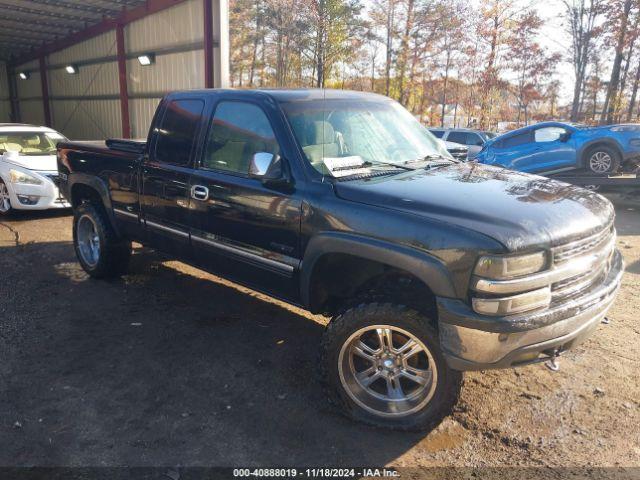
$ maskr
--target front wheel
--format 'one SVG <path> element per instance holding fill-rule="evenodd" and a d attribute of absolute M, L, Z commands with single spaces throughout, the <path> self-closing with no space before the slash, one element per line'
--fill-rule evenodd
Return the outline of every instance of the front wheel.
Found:
<path fill-rule="evenodd" d="M 8 188 L 2 179 L 0 179 L 0 215 L 8 215 L 12 212 L 12 208 Z"/>
<path fill-rule="evenodd" d="M 597 174 L 607 174 L 617 171 L 620 165 L 620 160 L 618 152 L 612 148 L 604 145 L 592 148 L 588 151 L 586 157 L 586 165 L 590 172 Z"/>
<path fill-rule="evenodd" d="M 131 254 L 131 243 L 117 237 L 105 212 L 97 206 L 90 203 L 83 203 L 74 211 L 73 232 L 74 245 L 77 257 L 83 269 L 91 276 L 95 278 L 111 278 L 119 276 L 126 272 Z"/>
<path fill-rule="evenodd" d="M 405 430 L 420 430 L 431 429 L 440 423 L 444 417 L 450 414 L 458 398 L 462 382 L 462 374 L 449 368 L 440 350 L 437 333 L 427 318 L 415 311 L 402 306 L 372 303 L 354 308 L 335 318 L 326 329 L 322 347 L 322 361 L 323 375 L 330 399 L 354 419 L 374 425 Z"/>

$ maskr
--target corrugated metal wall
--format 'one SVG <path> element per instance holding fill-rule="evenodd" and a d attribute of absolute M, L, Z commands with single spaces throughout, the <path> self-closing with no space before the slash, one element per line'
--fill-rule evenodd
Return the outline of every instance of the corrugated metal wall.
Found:
<path fill-rule="evenodd" d="M 19 102 L 21 121 L 25 123 L 30 123 L 42 126 L 45 122 L 44 115 L 44 110 L 41 93 L 41 80 L 39 70 L 38 61 L 34 61 L 21 65 L 17 71 L 26 71 L 30 73 L 29 80 L 17 80 L 17 94 Z"/>
<path fill-rule="evenodd" d="M 157 105 L 164 94 L 172 90 L 204 88 L 203 17 L 203 6 L 201 1 L 191 0 L 172 8 L 130 24 L 125 27 L 125 43 L 126 51 L 136 53 L 151 52 L 183 46 L 191 46 L 192 50 L 178 53 L 168 53 L 157 56 L 155 64 L 150 67 L 142 67 L 136 59 L 127 60 L 128 86 L 130 97 L 130 108 L 131 134 L 133 138 L 145 137 Z"/>
<path fill-rule="evenodd" d="M 142 53 L 155 53 L 155 64 L 143 68 L 135 57 L 126 60 L 131 132 L 133 138 L 145 137 L 155 109 L 162 96 L 171 90 L 204 88 L 203 14 L 203 0 L 188 0 L 177 5 L 126 25 L 124 29 L 125 52 L 130 57 Z M 49 89 L 52 126 L 72 139 L 99 139 L 122 136 L 117 62 L 115 58 L 117 51 L 115 30 L 51 54 L 46 59 Z M 17 80 L 19 102 L 22 121 L 39 124 L 45 123 L 38 61 L 15 67 L 16 73 L 23 70 L 31 71 L 29 80 Z M 69 64 L 79 64 L 77 75 L 69 75 L 63 68 Z"/>
<path fill-rule="evenodd" d="M 8 81 L 6 65 L 4 62 L 0 62 L 0 123 L 6 122 L 10 122 L 10 117 L 11 109 L 10 104 L 9 85 Z"/>

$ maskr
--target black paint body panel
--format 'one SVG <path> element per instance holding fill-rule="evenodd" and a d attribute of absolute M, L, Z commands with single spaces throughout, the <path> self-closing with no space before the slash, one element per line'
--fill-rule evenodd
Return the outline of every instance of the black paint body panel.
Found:
<path fill-rule="evenodd" d="M 155 162 L 153 155 L 157 117 L 151 127 L 145 154 L 109 149 L 102 143 L 67 142 L 59 144 L 59 170 L 63 174 L 62 190 L 68 199 L 73 199 L 74 188 L 81 184 L 97 189 L 118 230 L 126 236 L 171 252 L 197 266 L 223 275 L 293 303 L 308 307 L 314 267 L 324 254 L 346 253 L 405 269 L 424 281 L 438 297 L 467 301 L 469 279 L 478 257 L 483 254 L 534 251 L 587 235 L 612 221 L 614 211 L 609 201 L 594 193 L 545 178 L 469 163 L 354 181 L 338 182 L 324 179 L 307 163 L 279 104 L 316 97 L 386 99 L 382 97 L 354 92 L 302 90 L 280 91 L 203 90 L 170 94 L 160 104 L 158 113 L 172 100 L 183 98 L 203 99 L 206 104 L 190 166 L 170 169 Z M 286 189 L 263 184 L 260 180 L 199 168 L 205 134 L 219 100 L 244 100 L 261 106 L 275 131 L 291 185 Z M 210 193 L 206 201 L 194 200 L 188 193 L 193 185 L 206 186 Z M 147 222 L 161 223 L 179 233 L 151 228 Z"/>

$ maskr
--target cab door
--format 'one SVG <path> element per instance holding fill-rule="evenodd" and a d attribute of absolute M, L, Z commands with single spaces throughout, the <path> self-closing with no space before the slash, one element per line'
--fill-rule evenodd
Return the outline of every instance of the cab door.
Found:
<path fill-rule="evenodd" d="M 493 146 L 493 159 L 490 163 L 495 164 L 511 169 L 519 171 L 527 171 L 526 169 L 529 164 L 531 157 L 535 152 L 537 148 L 534 142 L 531 129 L 526 131 L 513 134 L 496 142 Z"/>
<path fill-rule="evenodd" d="M 204 100 L 199 98 L 175 98 L 167 101 L 154 128 L 149 152 L 142 165 L 141 209 L 145 227 L 147 240 L 159 250 L 176 254 L 181 257 L 188 257 L 190 252 L 189 226 L 190 178 L 203 124 Z"/>
<path fill-rule="evenodd" d="M 191 239 L 196 263 L 207 265 L 209 269 L 276 296 L 296 301 L 299 294 L 297 276 L 301 256 L 299 241 L 302 200 L 294 188 L 267 184 L 249 173 L 257 157 L 268 155 L 281 159 L 283 169 L 287 168 L 280 141 L 284 134 L 281 121 L 273 121 L 260 103 L 243 100 L 235 100 L 225 97 L 216 106 L 206 139 L 201 160 L 191 179 Z M 280 131 L 272 125 L 281 125 Z"/>
<path fill-rule="evenodd" d="M 570 136 L 571 132 L 567 128 L 559 126 L 544 126 L 534 130 L 534 139 L 537 149 L 531 158 L 527 171 L 547 171 L 575 166 L 577 162 L 576 152 L 573 139 Z"/>

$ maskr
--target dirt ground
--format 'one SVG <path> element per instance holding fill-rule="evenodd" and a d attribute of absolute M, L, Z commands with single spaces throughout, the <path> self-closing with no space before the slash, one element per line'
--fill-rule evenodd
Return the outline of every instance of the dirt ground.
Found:
<path fill-rule="evenodd" d="M 628 263 L 622 289 L 609 315 L 611 325 L 602 325 L 592 338 L 562 359 L 559 373 L 539 365 L 513 370 L 466 374 L 462 398 L 455 414 L 430 434 L 410 434 L 378 430 L 351 422 L 329 407 L 314 376 L 317 348 L 325 321 L 185 265 L 166 260 L 147 250 L 136 250 L 130 275 L 116 282 L 90 281 L 77 264 L 71 243 L 71 217 L 67 212 L 22 214 L 0 223 L 0 466 L 200 466 L 339 465 L 448 466 L 567 466 L 571 467 L 640 466 L 640 315 L 640 205 L 617 203 L 618 245 Z"/>

